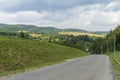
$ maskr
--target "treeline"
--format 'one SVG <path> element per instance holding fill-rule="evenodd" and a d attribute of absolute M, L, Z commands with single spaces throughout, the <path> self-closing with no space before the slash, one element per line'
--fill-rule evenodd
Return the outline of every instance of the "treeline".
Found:
<path fill-rule="evenodd" d="M 8 31 L 4 30 L 0 30 L 0 36 L 9 36 L 16 37 L 25 38 L 29 38 L 31 37 L 27 34 L 29 33 L 22 32 L 24 31 L 16 32 Z"/>
<path fill-rule="evenodd" d="M 84 51 L 90 52 L 90 49 L 95 38 L 90 37 L 86 35 L 75 36 L 71 35 L 51 35 L 48 40 L 50 42 L 62 45 L 67 46 L 73 47 Z"/>
<path fill-rule="evenodd" d="M 109 49 L 110 51 L 113 50 L 114 39 L 115 39 L 115 43 L 116 49 L 118 52 L 120 49 L 120 26 L 119 26 L 117 27 L 116 28 L 116 29 L 112 31 L 111 30 L 109 35 L 108 33 L 107 39 L 109 43 Z M 112 46 L 111 47 L 111 45 L 112 45 Z"/>
<path fill-rule="evenodd" d="M 16 32 L 12 32 L 3 30 L 0 30 L 0 35 L 3 36 L 17 36 L 17 33 Z"/>
<path fill-rule="evenodd" d="M 42 42 L 49 42 L 62 45 L 67 46 L 68 46 L 79 49 L 85 51 L 86 51 L 92 54 L 100 54 L 101 52 L 101 45 L 105 39 L 105 36 L 104 38 L 102 37 L 103 38 L 97 37 L 91 37 L 87 35 L 73 36 L 75 35 L 62 35 L 56 34 L 52 35 L 54 34 L 50 35 L 42 34 L 41 37 L 35 38 L 36 39 Z M 104 50 L 103 52 L 105 52 Z"/>
<path fill-rule="evenodd" d="M 88 51 L 92 54 L 103 54 L 109 52 L 113 52 L 114 50 L 114 45 L 116 50 L 116 51 L 120 51 L 120 26 L 119 26 L 117 27 L 116 28 L 116 29 L 112 31 L 112 30 L 105 36 L 107 37 L 90 37 L 86 35 L 80 36 L 66 35 L 62 35 L 52 36 L 49 38 L 49 42 L 53 42 L 59 44 L 72 47 L 80 49 L 86 51 Z"/>
<path fill-rule="evenodd" d="M 72 47 L 80 49 L 86 51 L 86 49 L 89 49 L 89 47 L 91 44 L 93 40 L 89 37 L 86 35 L 80 36 L 66 35 L 59 35 L 58 40 L 59 41 L 55 41 L 54 39 L 55 43 L 63 45 Z"/>
<path fill-rule="evenodd" d="M 91 49 L 92 53 L 98 53 L 96 54 L 101 53 L 114 52 L 114 49 L 115 47 L 115 51 L 120 51 L 120 26 L 118 26 L 115 28 L 116 29 L 112 31 L 112 30 L 107 34 L 105 38 L 99 38 L 94 41 L 92 46 Z"/>

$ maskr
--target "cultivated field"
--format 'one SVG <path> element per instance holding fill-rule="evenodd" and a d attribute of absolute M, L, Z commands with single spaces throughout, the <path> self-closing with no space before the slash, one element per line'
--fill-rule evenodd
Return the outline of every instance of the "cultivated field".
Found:
<path fill-rule="evenodd" d="M 43 34 L 39 34 L 33 33 L 34 34 L 29 34 L 30 36 L 34 37 L 38 38 L 36 37 L 41 37 L 42 35 Z"/>
<path fill-rule="evenodd" d="M 76 36 L 83 35 L 87 35 L 91 37 L 105 37 L 105 35 L 101 34 L 88 33 L 82 32 L 59 32 L 60 35 L 72 35 Z"/>

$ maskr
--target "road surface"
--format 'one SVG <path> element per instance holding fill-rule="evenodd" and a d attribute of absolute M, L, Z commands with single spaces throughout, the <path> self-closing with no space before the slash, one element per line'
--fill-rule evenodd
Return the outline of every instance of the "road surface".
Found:
<path fill-rule="evenodd" d="M 10 76 L 0 80 L 113 80 L 113 76 L 110 62 L 108 57 L 104 55 L 92 55 L 90 56 L 84 57 L 79 59 L 67 60 L 66 62 L 52 66 L 46 67 L 47 68 L 42 68 L 37 70 L 28 72 L 15 75 Z"/>

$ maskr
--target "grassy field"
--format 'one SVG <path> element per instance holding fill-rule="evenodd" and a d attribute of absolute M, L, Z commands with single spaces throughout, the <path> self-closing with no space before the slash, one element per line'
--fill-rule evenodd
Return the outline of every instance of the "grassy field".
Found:
<path fill-rule="evenodd" d="M 87 35 L 91 37 L 95 37 L 93 36 L 98 37 L 105 37 L 105 35 L 101 34 L 88 33 L 80 32 L 59 32 L 60 35 L 72 35 L 76 36 L 83 35 Z"/>
<path fill-rule="evenodd" d="M 117 77 L 118 75 L 118 80 L 120 80 L 120 52 L 116 52 L 115 56 L 114 53 L 109 53 L 109 56 L 111 60 L 113 66 L 115 70 Z"/>
<path fill-rule="evenodd" d="M 85 56 L 86 54 L 86 53 L 77 49 L 72 48 L 64 46 L 48 43 L 43 43 L 38 41 L 25 39 L 21 39 L 12 37 L 0 37 L 0 76 L 7 75 L 13 73 L 21 72 L 35 68 L 38 68 L 50 65 L 64 61 L 67 59 L 79 57 Z"/>

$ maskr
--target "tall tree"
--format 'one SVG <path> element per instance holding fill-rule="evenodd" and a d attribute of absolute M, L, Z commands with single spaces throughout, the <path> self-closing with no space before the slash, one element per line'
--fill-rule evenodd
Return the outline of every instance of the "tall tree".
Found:
<path fill-rule="evenodd" d="M 25 35 L 23 31 L 20 32 L 20 37 L 23 38 L 25 38 Z"/>

